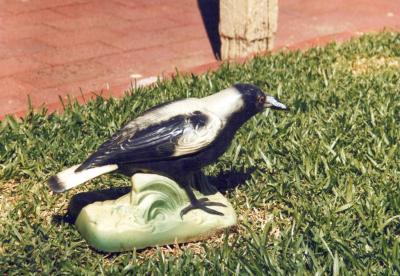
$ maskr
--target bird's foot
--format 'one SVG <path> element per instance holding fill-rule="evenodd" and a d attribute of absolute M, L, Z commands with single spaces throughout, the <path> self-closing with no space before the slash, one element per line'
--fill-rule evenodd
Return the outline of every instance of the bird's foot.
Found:
<path fill-rule="evenodd" d="M 193 202 L 188 206 L 183 209 L 180 214 L 182 219 L 183 215 L 184 215 L 190 211 L 195 209 L 199 209 L 204 211 L 210 214 L 216 215 L 223 216 L 224 214 L 218 211 L 209 208 L 206 206 L 216 206 L 227 207 L 226 205 L 218 202 L 212 202 L 207 198 L 202 198 L 198 200 L 194 202 Z"/>

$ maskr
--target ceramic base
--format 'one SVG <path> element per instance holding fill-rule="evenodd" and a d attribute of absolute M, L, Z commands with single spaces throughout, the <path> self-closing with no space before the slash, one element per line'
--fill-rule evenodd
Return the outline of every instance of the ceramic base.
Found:
<path fill-rule="evenodd" d="M 181 218 L 180 214 L 181 210 L 189 205 L 189 200 L 184 190 L 175 182 L 168 178 L 153 174 L 135 174 L 132 178 L 132 192 L 114 200 L 92 203 L 82 209 L 75 223 L 78 230 L 91 246 L 99 250 L 107 252 L 118 252 L 149 247 L 200 240 L 208 237 L 218 231 L 235 225 L 237 220 L 235 212 L 231 205 L 223 195 L 219 193 L 206 196 L 211 201 L 224 203 L 228 207 L 209 207 L 225 214 L 224 216 L 212 215 L 201 210 L 191 210 Z M 195 190 L 196 198 L 206 197 Z"/>

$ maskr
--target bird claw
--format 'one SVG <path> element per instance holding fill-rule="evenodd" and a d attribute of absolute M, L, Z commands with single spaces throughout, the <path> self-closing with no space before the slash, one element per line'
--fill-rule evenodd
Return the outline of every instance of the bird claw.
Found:
<path fill-rule="evenodd" d="M 224 214 L 220 212 L 206 207 L 207 206 L 214 206 L 227 207 L 226 205 L 218 202 L 212 202 L 207 198 L 202 198 L 193 203 L 183 209 L 180 213 L 181 218 L 183 218 L 183 214 L 184 215 L 190 211 L 195 209 L 199 209 L 204 211 L 210 214 L 216 215 L 223 216 Z"/>

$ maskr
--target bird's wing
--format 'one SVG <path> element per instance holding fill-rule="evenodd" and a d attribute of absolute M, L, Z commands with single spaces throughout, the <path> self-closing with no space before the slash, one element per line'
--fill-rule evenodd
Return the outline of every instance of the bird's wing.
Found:
<path fill-rule="evenodd" d="M 77 171 L 102 165 L 111 164 L 119 164 L 160 161 L 196 153 L 208 146 L 213 142 L 220 132 L 224 123 L 215 115 L 209 112 L 203 111 L 196 111 L 188 114 L 173 116 L 166 120 L 156 121 L 142 128 L 134 123 L 136 121 L 131 122 L 114 135 L 107 141 L 80 166 Z"/>
<path fill-rule="evenodd" d="M 183 135 L 178 138 L 176 142 L 175 152 L 174 152 L 173 156 L 182 156 L 192 154 L 201 150 L 210 145 L 216 138 L 220 133 L 224 125 L 224 121 L 211 112 L 205 112 L 195 111 L 188 119 L 188 123 L 184 129 Z"/>

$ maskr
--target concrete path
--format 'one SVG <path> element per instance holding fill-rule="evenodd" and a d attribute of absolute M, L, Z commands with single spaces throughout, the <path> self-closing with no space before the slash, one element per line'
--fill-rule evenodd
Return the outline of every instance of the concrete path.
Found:
<path fill-rule="evenodd" d="M 106 0 L 0 0 L 0 119 L 6 114 L 22 115 L 27 110 L 28 96 L 35 107 L 45 104 L 51 111 L 60 108 L 59 97 L 74 96 L 81 100 L 81 95 L 102 91 L 106 95 L 121 96 L 134 80 L 139 84 L 153 81 L 155 76 L 173 74 L 177 67 L 178 71 L 200 73 L 217 67 L 219 63 L 216 58 L 218 54 L 218 0 Z M 332 1 L 310 0 L 279 0 L 280 6 L 276 50 L 284 47 L 295 48 L 303 48 L 336 40 L 342 40 L 366 31 L 378 31 L 386 27 L 400 31 L 400 0 L 336 0 Z"/>

